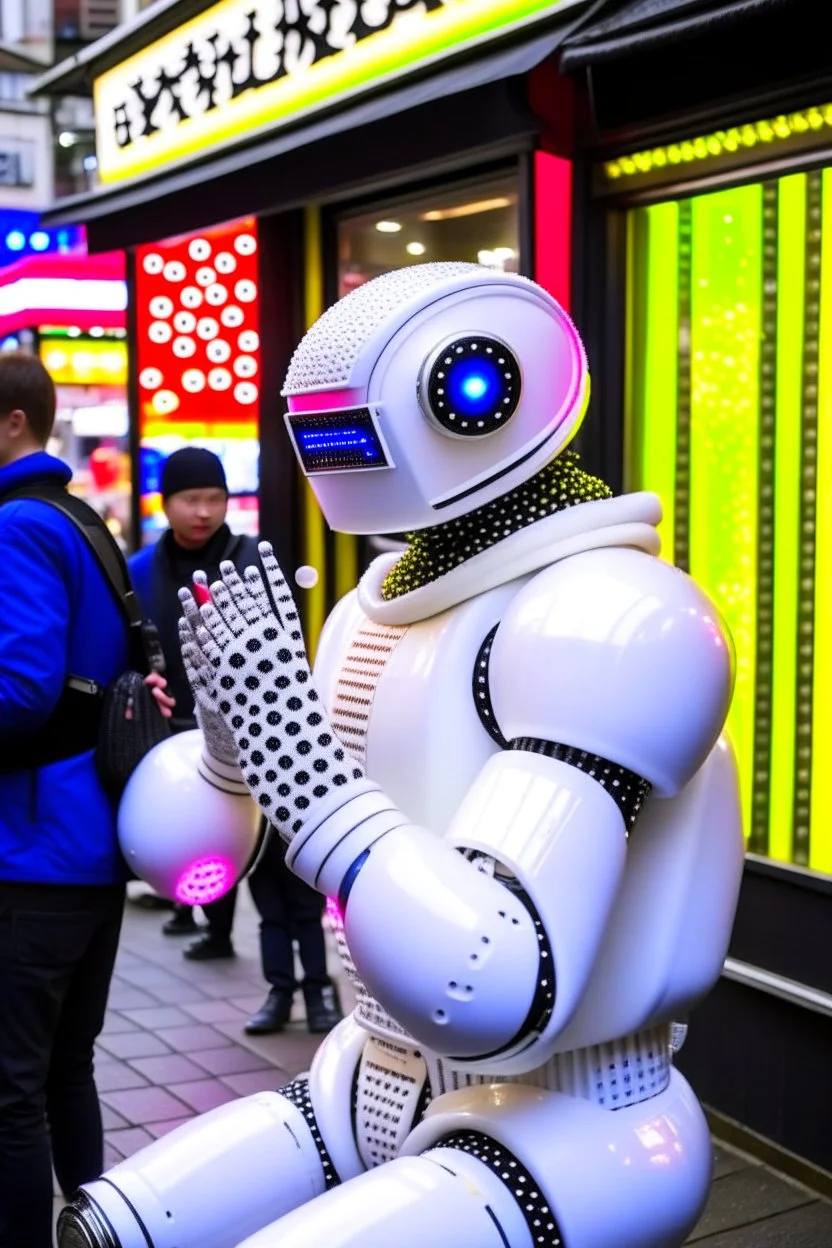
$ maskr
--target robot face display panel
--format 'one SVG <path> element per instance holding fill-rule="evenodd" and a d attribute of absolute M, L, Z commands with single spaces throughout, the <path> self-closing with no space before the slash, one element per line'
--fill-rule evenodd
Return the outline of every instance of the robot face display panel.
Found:
<path fill-rule="evenodd" d="M 314 412 L 286 413 L 286 423 L 304 473 L 309 476 L 322 473 L 362 471 L 393 468 L 393 462 L 381 436 L 375 413 L 369 406 L 355 408 Z"/>

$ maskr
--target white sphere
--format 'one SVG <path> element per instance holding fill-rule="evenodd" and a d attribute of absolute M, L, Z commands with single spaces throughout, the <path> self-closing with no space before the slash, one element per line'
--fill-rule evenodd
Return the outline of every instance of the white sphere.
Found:
<path fill-rule="evenodd" d="M 318 570 L 309 565 L 303 565 L 296 570 L 295 575 L 295 581 L 302 589 L 311 589 L 318 583 L 319 577 Z"/>
<path fill-rule="evenodd" d="M 194 730 L 167 738 L 146 755 L 130 778 L 119 807 L 118 834 L 122 853 L 133 872 L 162 896 L 192 905 L 209 903 L 226 893 L 240 878 L 249 865 L 256 847 L 260 822 L 259 809 L 250 796 L 228 793 L 210 784 L 199 774 L 198 765 L 203 748 L 202 733 Z"/>

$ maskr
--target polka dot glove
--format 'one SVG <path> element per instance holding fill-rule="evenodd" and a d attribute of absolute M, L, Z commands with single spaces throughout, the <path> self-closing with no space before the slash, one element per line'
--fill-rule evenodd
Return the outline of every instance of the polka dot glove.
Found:
<path fill-rule="evenodd" d="M 258 570 L 250 566 L 242 579 L 231 562 L 221 564 L 221 580 L 211 585 L 211 602 L 198 609 L 188 589 L 179 591 L 194 643 L 202 657 L 190 652 L 187 660 L 197 681 L 235 739 L 242 776 L 255 799 L 286 840 L 291 840 L 318 805 L 339 789 L 363 778 L 363 770 L 347 757 L 333 730 L 313 683 L 293 599 L 270 545 L 264 542 L 259 548 L 274 607 Z"/>
<path fill-rule="evenodd" d="M 214 703 L 212 692 L 214 669 L 200 648 L 196 638 L 196 631 L 202 626 L 199 611 L 193 597 L 188 593 L 186 599 L 181 596 L 185 614 L 179 621 L 180 649 L 187 678 L 194 699 L 197 722 L 204 739 L 205 749 L 210 757 L 228 767 L 238 768 L 238 750 L 234 736 Z M 200 583 L 205 583 L 206 579 L 203 574 L 197 573 Z"/>

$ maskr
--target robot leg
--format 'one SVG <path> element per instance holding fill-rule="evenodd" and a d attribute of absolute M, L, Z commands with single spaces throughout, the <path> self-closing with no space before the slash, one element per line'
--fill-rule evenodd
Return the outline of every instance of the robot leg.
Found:
<path fill-rule="evenodd" d="M 246 1239 L 238 1248 L 360 1248 L 531 1248 L 534 1243 L 518 1204 L 504 1182 L 485 1165 L 462 1152 L 440 1149 L 428 1155 L 401 1157 L 354 1178 Z"/>
<path fill-rule="evenodd" d="M 446 1094 L 431 1105 L 422 1123 L 411 1133 L 402 1150 L 454 1165 L 458 1156 L 478 1160 L 499 1176 L 523 1213 L 534 1248 L 680 1248 L 705 1208 L 711 1179 L 713 1149 L 703 1111 L 684 1078 L 673 1069 L 668 1086 L 656 1097 L 613 1111 L 575 1097 L 516 1084 L 477 1086 Z"/>
<path fill-rule="evenodd" d="M 59 1217 L 58 1238 L 59 1248 L 233 1248 L 240 1240 L 315 1197 L 362 1167 L 352 1144 L 351 1101 L 352 1079 L 366 1036 L 349 1017 L 328 1036 L 317 1053 L 309 1079 L 301 1077 L 278 1092 L 261 1093 L 224 1105 L 187 1123 L 108 1171 L 102 1178 L 84 1185 Z"/>

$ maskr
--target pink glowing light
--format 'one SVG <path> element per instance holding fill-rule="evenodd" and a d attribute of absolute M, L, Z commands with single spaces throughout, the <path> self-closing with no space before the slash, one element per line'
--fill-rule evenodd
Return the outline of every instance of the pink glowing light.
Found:
<path fill-rule="evenodd" d="M 193 905 L 202 905 L 215 901 L 229 890 L 234 881 L 235 873 L 233 864 L 227 859 L 217 856 L 195 860 L 181 873 L 175 889 L 176 900 L 184 904 Z"/>
<path fill-rule="evenodd" d="M 287 405 L 290 412 L 310 412 L 346 409 L 364 405 L 366 401 L 366 392 L 361 389 L 345 389 L 287 396 Z"/>
<path fill-rule="evenodd" d="M 327 897 L 326 902 L 326 912 L 334 927 L 339 928 L 343 928 L 344 924 L 343 914 L 336 899 L 332 897 Z"/>

